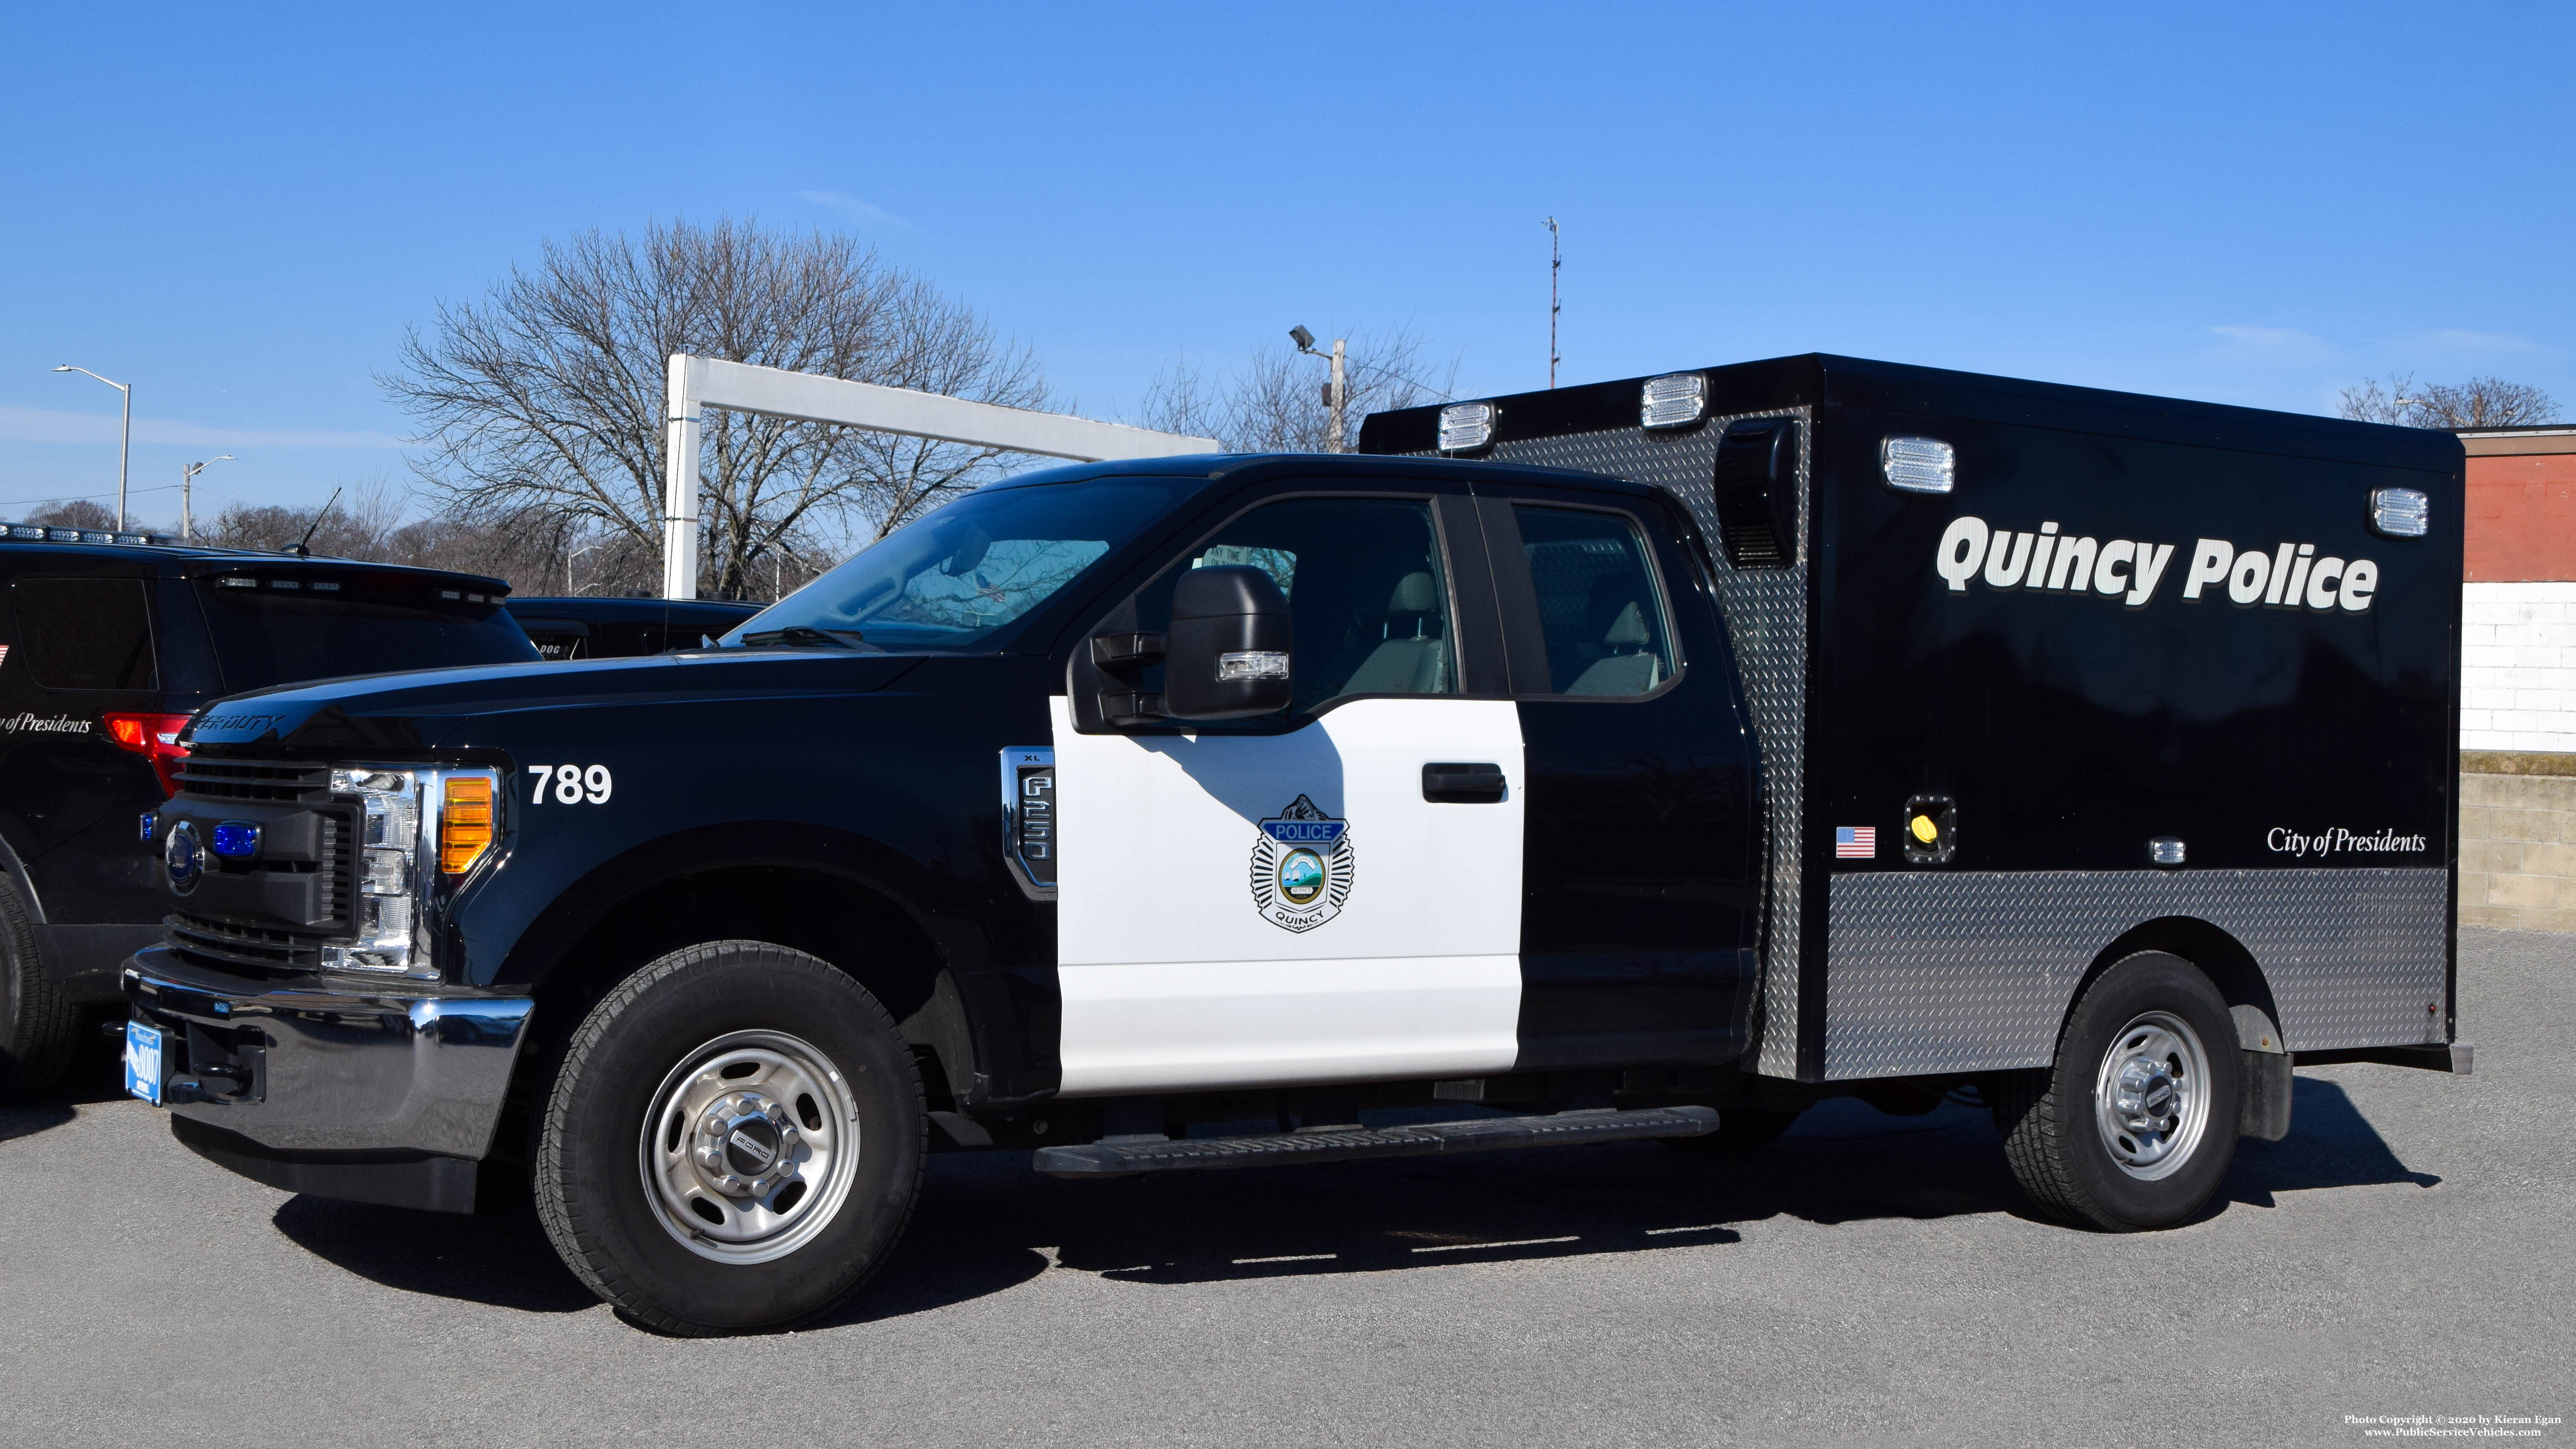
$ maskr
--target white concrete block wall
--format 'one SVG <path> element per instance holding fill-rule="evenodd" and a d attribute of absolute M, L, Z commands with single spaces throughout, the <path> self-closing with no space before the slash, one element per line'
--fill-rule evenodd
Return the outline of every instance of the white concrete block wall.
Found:
<path fill-rule="evenodd" d="M 2576 582 L 2472 583 L 2466 584 L 2463 603 L 2461 748 L 2467 750 L 2576 752 Z"/>

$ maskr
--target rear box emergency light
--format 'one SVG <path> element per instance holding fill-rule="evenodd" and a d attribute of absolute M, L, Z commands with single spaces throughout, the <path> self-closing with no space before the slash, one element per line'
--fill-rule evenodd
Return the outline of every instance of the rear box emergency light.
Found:
<path fill-rule="evenodd" d="M 1476 402 L 1449 405 L 1440 410 L 1438 426 L 1438 448 L 1444 455 L 1479 451 L 1493 443 L 1499 416 L 1499 408 L 1492 403 Z"/>

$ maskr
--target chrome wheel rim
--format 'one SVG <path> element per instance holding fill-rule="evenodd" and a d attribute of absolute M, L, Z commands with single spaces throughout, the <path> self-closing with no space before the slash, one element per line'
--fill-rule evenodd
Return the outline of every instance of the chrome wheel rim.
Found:
<path fill-rule="evenodd" d="M 2135 1018 L 2115 1034 L 2100 1064 L 2094 1096 L 2096 1123 L 2112 1161 L 2127 1175 L 2142 1180 L 2161 1179 L 2183 1167 L 2205 1134 L 2210 1103 L 2209 1060 L 2198 1036 L 2188 1024 L 2168 1012 L 2147 1012 Z"/>
<path fill-rule="evenodd" d="M 855 1100 L 838 1068 L 813 1045 L 781 1032 L 742 1030 L 713 1039 L 683 1057 L 654 1092 L 638 1142 L 645 1194 L 664 1230 L 694 1253 L 719 1262 L 749 1264 L 772 1261 L 797 1251 L 829 1226 L 846 1202 L 861 1150 Z"/>

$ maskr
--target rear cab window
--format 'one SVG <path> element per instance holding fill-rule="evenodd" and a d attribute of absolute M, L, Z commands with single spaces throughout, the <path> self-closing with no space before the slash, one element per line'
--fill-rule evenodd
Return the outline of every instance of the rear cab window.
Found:
<path fill-rule="evenodd" d="M 590 627 L 585 621 L 545 617 L 522 617 L 517 620 L 542 658 L 548 661 L 565 661 L 590 657 L 589 641 Z"/>
<path fill-rule="evenodd" d="M 1652 692 L 1674 676 L 1674 653 L 1651 553 L 1635 521 L 1623 513 L 1518 502 L 1512 506 L 1529 572 L 1546 661 L 1549 693 L 1576 697 L 1635 696 Z"/>

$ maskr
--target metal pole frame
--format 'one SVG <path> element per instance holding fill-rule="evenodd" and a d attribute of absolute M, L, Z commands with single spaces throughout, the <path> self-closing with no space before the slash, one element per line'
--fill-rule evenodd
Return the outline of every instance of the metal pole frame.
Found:
<path fill-rule="evenodd" d="M 120 465 L 116 531 L 121 534 L 127 530 L 128 467 L 130 458 L 131 409 L 131 386 L 121 387 L 123 395 L 122 423 L 120 445 Z"/>
<path fill-rule="evenodd" d="M 664 542 L 664 597 L 690 600 L 697 596 L 700 538 L 699 485 L 704 409 L 718 408 L 803 421 L 813 421 L 1079 461 L 1176 456 L 1221 451 L 1218 441 L 929 393 L 683 354 L 671 354 L 668 365 Z"/>

